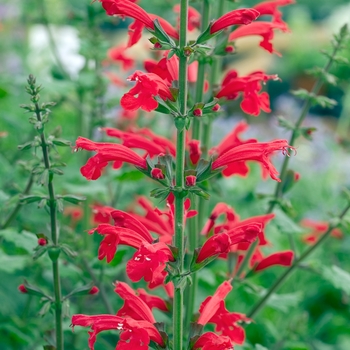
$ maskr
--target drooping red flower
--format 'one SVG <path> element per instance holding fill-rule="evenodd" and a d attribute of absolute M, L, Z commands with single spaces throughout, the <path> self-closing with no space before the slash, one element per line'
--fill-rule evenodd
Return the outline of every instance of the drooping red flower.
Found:
<path fill-rule="evenodd" d="M 272 254 L 260 261 L 257 265 L 254 270 L 256 271 L 260 271 L 272 266 L 278 265 L 285 266 L 291 266 L 294 256 L 294 252 L 292 251 L 284 251 L 282 252 L 277 252 Z"/>
<path fill-rule="evenodd" d="M 188 6 L 188 30 L 191 31 L 195 30 L 196 28 L 200 29 L 201 20 L 201 16 L 199 12 L 194 8 L 190 6 Z M 176 13 L 180 13 L 180 5 L 178 4 L 173 7 L 173 11 Z M 178 25 L 179 23 L 179 18 L 178 20 Z"/>
<path fill-rule="evenodd" d="M 229 100 L 233 100 L 238 98 L 242 94 L 243 99 L 240 105 L 243 111 L 249 114 L 256 116 L 260 115 L 260 110 L 267 112 L 271 112 L 270 106 L 269 95 L 265 92 L 261 92 L 262 88 L 262 84 L 269 80 L 277 80 L 279 79 L 277 75 L 268 75 L 261 71 L 257 71 L 245 76 L 239 77 L 235 71 L 230 71 L 225 77 L 223 81 L 222 86 L 216 96 L 218 98 L 225 98 Z M 230 74 L 234 72 L 236 74 Z"/>
<path fill-rule="evenodd" d="M 239 344 L 243 344 L 245 337 L 244 329 L 237 323 L 241 321 L 249 322 L 251 320 L 243 314 L 231 312 L 228 311 L 225 306 L 224 299 L 232 289 L 230 281 L 224 281 L 217 289 L 213 296 L 205 299 L 202 303 L 199 310 L 200 315 L 197 323 L 203 326 L 208 323 L 212 323 L 216 324 L 216 331 L 221 333 L 221 334 L 230 338 L 232 342 Z"/>
<path fill-rule="evenodd" d="M 76 326 L 91 327 L 92 332 L 89 332 L 89 341 L 88 341 L 90 350 L 94 350 L 94 343 L 95 345 L 97 335 L 101 332 L 107 330 L 121 330 L 120 339 L 116 345 L 116 350 L 126 350 L 130 349 L 137 350 L 147 350 L 151 340 L 153 341 L 162 347 L 164 343 L 160 334 L 153 324 L 147 321 L 141 320 L 134 320 L 131 318 L 125 319 L 116 315 L 96 315 L 90 316 L 81 314 L 77 314 L 72 316 L 72 327 Z"/>
<path fill-rule="evenodd" d="M 214 170 L 221 167 L 226 166 L 235 162 L 252 160 L 256 161 L 260 163 L 267 169 L 269 173 L 271 178 L 279 182 L 282 181 L 276 176 L 279 174 L 278 172 L 270 160 L 270 156 L 277 151 L 281 151 L 285 155 L 289 155 L 288 149 L 295 149 L 291 146 L 289 146 L 287 140 L 275 140 L 270 142 L 260 143 L 250 143 L 241 145 L 234 147 L 218 157 L 212 164 L 212 169 Z"/>
<path fill-rule="evenodd" d="M 215 234 L 208 239 L 204 244 L 199 252 L 196 262 L 199 263 L 206 259 L 216 255 L 228 253 L 231 246 L 240 243 L 244 242 L 251 243 L 256 240 L 258 236 L 262 230 L 262 225 L 254 222 L 250 223 L 250 222 L 246 224 L 240 224 L 232 229 L 219 234 Z"/>
<path fill-rule="evenodd" d="M 167 273 L 165 270 L 166 262 L 175 260 L 169 247 L 163 242 L 153 244 L 144 243 L 133 256 L 131 260 L 129 260 L 126 266 L 126 271 L 128 276 L 132 281 L 136 282 L 144 278 L 145 282 L 149 282 L 149 288 L 151 289 L 163 284 Z"/>
<path fill-rule="evenodd" d="M 148 306 L 140 297 L 136 295 L 135 291 L 129 286 L 125 283 L 118 280 L 115 284 L 115 292 L 124 300 L 124 304 L 122 308 L 117 312 L 117 316 L 125 317 L 130 317 L 136 320 L 144 320 L 154 324 L 156 321 L 153 315 L 151 310 Z"/>
<path fill-rule="evenodd" d="M 143 243 L 151 243 L 153 240 L 153 238 L 147 239 L 135 231 L 127 228 L 113 226 L 108 224 L 100 224 L 95 228 L 89 231 L 90 235 L 96 231 L 104 237 L 100 244 L 98 252 L 98 259 L 103 260 L 106 256 L 107 263 L 111 262 L 117 250 L 117 245 L 126 245 L 138 249 L 142 246 Z"/>
<path fill-rule="evenodd" d="M 189 154 L 190 160 L 193 165 L 196 165 L 200 159 L 201 155 L 200 142 L 199 140 L 192 140 L 188 142 Z"/>
<path fill-rule="evenodd" d="M 136 110 L 140 108 L 148 112 L 152 111 L 158 107 L 158 102 L 152 97 L 158 96 L 164 100 L 174 100 L 170 90 L 166 83 L 157 75 L 153 73 L 144 73 L 140 71 L 137 71 L 128 78 L 131 81 L 136 81 L 136 85 L 127 93 L 123 95 L 120 102 L 122 107 L 127 110 Z"/>
<path fill-rule="evenodd" d="M 251 24 L 252 21 L 256 20 L 259 16 L 259 12 L 252 8 L 247 8 L 245 9 L 239 9 L 231 11 L 222 16 L 216 20 L 211 24 L 210 33 L 213 34 L 230 26 L 235 25 L 246 25 Z"/>
<path fill-rule="evenodd" d="M 283 26 L 284 26 L 284 28 L 280 27 L 284 31 L 288 31 L 288 27 L 286 23 L 282 20 L 282 15 L 281 11 L 279 11 L 278 7 L 286 6 L 287 5 L 294 4 L 295 0 L 272 0 L 267 1 L 264 1 L 254 6 L 253 8 L 257 10 L 260 14 L 260 16 L 267 15 L 271 15 L 272 17 L 272 21 L 273 23 L 277 23 Z"/>
<path fill-rule="evenodd" d="M 192 349 L 213 350 L 232 350 L 234 349 L 231 341 L 229 337 L 224 336 L 220 336 L 212 332 L 209 332 L 202 334 L 194 344 Z"/>
<path fill-rule="evenodd" d="M 248 36 L 261 36 L 262 40 L 259 45 L 266 50 L 271 53 L 275 53 L 276 55 L 281 56 L 279 52 L 274 49 L 272 42 L 274 35 L 274 29 L 284 30 L 285 26 L 281 24 L 261 21 L 260 21 L 249 24 L 249 26 L 241 26 L 236 29 L 231 33 L 229 37 L 229 41 L 234 41 L 240 38 Z"/>
<path fill-rule="evenodd" d="M 301 222 L 301 226 L 311 229 L 311 232 L 307 234 L 302 237 L 303 242 L 308 243 L 306 244 L 312 245 L 316 243 L 321 237 L 322 235 L 326 233 L 329 227 L 329 223 L 325 221 L 317 221 L 309 219 L 303 219 Z M 336 228 L 332 230 L 331 235 L 335 238 L 339 239 L 343 238 L 343 234 L 339 228 Z"/>
<path fill-rule="evenodd" d="M 131 58 L 125 55 L 125 50 L 128 48 L 124 45 L 121 45 L 111 48 L 107 51 L 107 55 L 108 57 L 111 61 L 121 63 L 122 65 L 123 70 L 127 70 L 132 69 L 135 63 L 134 59 Z"/>
<path fill-rule="evenodd" d="M 121 161 L 129 163 L 141 168 L 146 169 L 147 165 L 146 160 L 133 151 L 126 147 L 122 145 L 118 144 L 98 142 L 94 142 L 88 139 L 82 137 L 78 137 L 76 144 L 76 150 L 80 149 L 84 149 L 90 151 L 95 151 L 98 153 L 89 159 L 85 165 L 81 169 L 81 174 L 89 180 L 94 180 L 98 179 L 101 175 L 102 171 L 108 164 L 108 162 L 119 162 Z"/>

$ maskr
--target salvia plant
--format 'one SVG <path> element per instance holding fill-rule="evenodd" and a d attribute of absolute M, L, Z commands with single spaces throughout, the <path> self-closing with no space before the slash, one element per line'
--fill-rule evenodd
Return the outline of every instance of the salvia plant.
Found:
<path fill-rule="evenodd" d="M 70 299 L 100 292 L 106 313 L 72 315 L 70 323 L 73 331 L 86 326 L 88 334 L 87 346 L 92 350 L 99 341 L 101 332 L 116 330 L 115 349 L 223 350 L 245 345 L 245 330 L 293 271 L 304 266 L 306 259 L 331 236 L 340 238 L 350 226 L 346 215 L 350 206 L 350 194 L 345 191 L 347 205 L 328 222 L 304 221 L 313 231 L 303 239 L 308 245 L 298 253 L 293 235 L 288 235 L 290 248 L 282 251 L 272 249 L 274 243 L 265 232 L 266 226 L 275 219 L 277 209 L 287 218 L 293 217 L 293 208 L 285 195 L 298 181 L 301 175 L 289 168 L 289 160 L 299 152 L 294 142 L 300 137 L 310 139 L 315 129 L 302 123 L 312 105 L 333 106 L 335 101 L 319 94 L 324 82 L 334 82 L 337 78 L 329 72 L 332 65 L 346 62 L 341 53 L 348 40 L 348 29 L 345 25 L 333 38 L 331 51 L 324 51 L 327 61 L 324 67 L 312 70 L 315 82 L 311 91 L 298 90 L 293 93 L 303 101 L 299 117 L 291 121 L 280 116 L 279 125 L 290 135 L 290 139 L 259 140 L 242 136 L 250 126 L 242 119 L 218 144 L 212 145 L 213 121 L 225 112 L 231 101 L 239 101 L 240 108 L 245 114 L 258 117 L 262 111 L 270 113 L 270 98 L 265 86 L 270 81 L 280 81 L 278 75 L 251 68 L 251 72 L 243 76 L 233 69 L 225 70 L 227 63 L 240 54 L 235 41 L 248 36 L 260 36 L 260 48 L 281 57 L 273 42 L 274 33 L 291 31 L 282 17 L 281 7 L 293 5 L 293 0 L 263 1 L 248 9 L 239 4 L 236 9 L 228 11 L 224 0 L 203 0 L 196 9 L 183 0 L 172 8 L 178 17 L 177 22 L 147 12 L 134 0 L 101 0 L 90 7 L 102 6 L 105 16 L 131 19 L 125 43 L 108 49 L 108 58 L 103 64 L 98 50 L 87 53 L 87 60 L 93 60 L 96 70 L 89 96 L 92 100 L 89 123 L 82 119 L 83 136 L 79 136 L 73 145 L 55 132 L 46 131 L 54 103 L 41 102 L 39 93 L 42 89 L 33 76 L 29 76 L 27 90 L 32 103 L 20 106 L 30 114 L 29 120 L 36 132 L 34 139 L 18 147 L 22 151 L 31 150 L 34 157 L 27 165 L 30 175 L 20 200 L 0 228 L 7 228 L 23 205 L 34 203 L 47 212 L 47 233 L 38 234 L 38 245 L 33 256 L 36 260 L 47 254 L 52 264 L 52 292 L 26 281 L 19 288 L 20 292 L 41 297 L 42 314 L 52 311 L 54 322 L 53 341 L 44 348 L 61 350 L 73 348 L 64 339 L 64 329 L 69 323 L 64 313 Z M 84 206 L 84 216 L 89 218 L 89 209 L 93 207 L 93 225 L 87 219 L 80 233 L 84 242 L 98 240 L 98 250 L 79 254 L 82 246 L 67 243 L 58 219 L 67 203 L 77 204 L 85 200 L 81 196 L 56 193 L 54 183 L 63 173 L 57 150 L 61 147 L 71 147 L 78 162 L 85 161 L 79 172 L 87 180 L 96 181 L 122 167 L 135 167 L 130 173 L 148 186 L 154 184 L 150 194 L 155 200 L 136 194 L 134 205 L 122 210 L 116 207 L 112 194 L 108 203 L 98 205 L 90 198 Z M 261 214 L 242 219 L 230 203 L 217 200 L 216 187 L 218 180 L 229 181 L 232 176 L 247 176 L 249 172 L 248 162 L 256 162 L 261 169 L 262 178 L 275 183 L 275 190 L 269 194 L 262 194 Z M 115 293 L 125 302 L 119 310 L 114 310 L 87 257 L 95 256 L 104 263 L 106 271 L 119 250 L 123 248 L 127 258 L 118 260 L 124 275 L 123 280 L 111 280 Z M 120 99 L 121 122 L 118 128 L 108 126 L 108 121 L 103 118 L 106 111 L 106 82 L 100 67 L 107 67 L 107 78 L 120 89 L 126 86 L 124 80 L 109 68 L 112 63 L 118 64 L 132 86 Z M 67 260 L 76 262 L 82 270 L 86 269 L 93 282 L 81 285 L 64 294 L 61 284 L 60 266 Z M 259 296 L 250 309 L 239 312 L 225 305 L 225 300 L 230 300 L 232 289 L 242 285 L 256 292 Z M 198 275 L 210 269 L 219 260 L 226 261 L 215 291 L 204 296 L 198 285 Z M 144 37 L 148 38 L 153 59 L 144 60 L 142 69 L 132 71 L 136 62 L 127 52 Z M 250 281 L 253 276 L 276 265 L 283 266 L 283 272 L 263 290 Z M 162 135 L 157 133 L 166 117 L 172 128 Z M 89 10 L 90 30 L 98 32 L 93 10 Z M 155 129 L 144 127 L 142 119 L 153 117 Z M 277 153 L 284 157 L 279 171 L 272 158 Z M 81 99 L 84 93 L 78 81 L 76 90 Z M 42 188 L 41 192 L 31 191 L 36 182 Z M 132 282 L 148 288 L 134 289 Z M 118 180 L 109 184 L 111 189 L 118 185 Z M 92 51 L 95 36 L 89 39 Z M 91 69 L 87 63 L 82 71 Z M 266 349 L 258 344 L 256 349 Z M 99 141 L 92 140 L 98 134 Z M 61 65 L 62 74 L 67 75 Z M 264 251 L 268 245 L 270 253 Z"/>

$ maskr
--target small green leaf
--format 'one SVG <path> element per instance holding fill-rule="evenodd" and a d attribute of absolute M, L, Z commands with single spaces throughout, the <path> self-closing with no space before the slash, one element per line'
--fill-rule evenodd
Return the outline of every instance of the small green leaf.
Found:
<path fill-rule="evenodd" d="M 346 271 L 335 265 L 331 266 L 333 267 L 328 267 L 324 266 L 322 269 L 322 276 L 328 281 L 336 288 L 343 290 L 349 297 L 350 295 L 350 273 Z"/>
<path fill-rule="evenodd" d="M 79 204 L 81 202 L 86 200 L 86 197 L 82 196 L 72 195 L 63 195 L 61 196 L 57 196 L 57 198 L 60 198 L 67 202 L 75 204 Z"/>
<path fill-rule="evenodd" d="M 57 146 L 69 146 L 67 147 L 71 146 L 71 142 L 70 141 L 59 138 L 54 138 L 51 142 Z"/>

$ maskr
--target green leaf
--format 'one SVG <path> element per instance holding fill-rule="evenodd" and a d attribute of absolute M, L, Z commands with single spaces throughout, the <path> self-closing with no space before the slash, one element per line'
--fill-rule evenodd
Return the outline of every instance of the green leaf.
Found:
<path fill-rule="evenodd" d="M 331 266 L 333 267 L 328 267 L 324 266 L 322 269 L 322 276 L 328 281 L 336 288 L 343 290 L 349 297 L 350 295 L 350 273 L 346 271 L 335 265 Z"/>
<path fill-rule="evenodd" d="M 280 210 L 276 210 L 275 213 L 276 214 L 274 219 L 272 220 L 271 224 L 276 226 L 279 231 L 284 234 L 288 234 L 292 235 L 304 233 L 306 230 L 302 228 L 298 225 L 282 211 Z"/>
<path fill-rule="evenodd" d="M 54 138 L 52 141 L 52 143 L 58 146 L 71 146 L 71 142 L 67 140 L 59 138 Z"/>
<path fill-rule="evenodd" d="M 62 299 L 67 299 L 73 296 L 79 296 L 88 295 L 90 291 L 94 284 L 92 282 L 86 285 L 80 286 L 76 288 L 72 291 L 66 296 Z"/>
<path fill-rule="evenodd" d="M 28 257 L 24 256 L 17 256 L 19 255 L 14 256 L 8 255 L 4 252 L 0 252 L 0 270 L 10 274 L 13 273 L 18 270 L 22 270 L 28 267 Z"/>
<path fill-rule="evenodd" d="M 86 197 L 82 196 L 72 195 L 63 195 L 61 196 L 57 196 L 57 198 L 60 198 L 64 200 L 65 201 L 75 204 L 79 204 L 81 202 L 86 200 Z"/>
<path fill-rule="evenodd" d="M 143 173 L 137 170 L 130 170 L 132 171 L 127 171 L 120 175 L 115 177 L 115 180 L 120 181 L 140 181 L 144 177 Z"/>
<path fill-rule="evenodd" d="M 13 243 L 17 248 L 21 248 L 31 254 L 38 244 L 37 241 L 37 236 L 33 233 L 26 231 L 19 232 L 12 228 L 9 228 L 4 230 L 0 230 L 0 237 L 4 239 L 5 241 Z"/>
<path fill-rule="evenodd" d="M 272 294 L 270 298 L 268 299 L 267 304 L 269 306 L 273 308 L 282 312 L 287 313 L 290 309 L 295 307 L 299 305 L 302 300 L 302 293 L 299 291 L 294 293 L 278 294 Z"/>
<path fill-rule="evenodd" d="M 26 196 L 20 196 L 20 204 L 22 204 L 23 205 L 32 203 L 41 201 L 43 199 L 47 199 L 47 197 L 42 195 L 28 195 Z"/>

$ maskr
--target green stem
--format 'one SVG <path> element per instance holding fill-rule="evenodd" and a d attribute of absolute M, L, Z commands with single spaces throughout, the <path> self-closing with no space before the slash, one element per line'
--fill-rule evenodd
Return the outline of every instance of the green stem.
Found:
<path fill-rule="evenodd" d="M 185 324 L 187 328 L 190 325 L 194 311 L 195 301 L 198 284 L 198 277 L 196 272 L 192 276 L 192 283 L 188 289 L 186 315 Z M 195 249 L 199 246 L 199 234 L 200 220 L 199 213 L 197 216 L 189 220 L 189 251 L 193 253 Z M 204 59 L 199 60 L 197 81 L 196 86 L 195 102 L 203 102 L 203 90 L 205 78 L 206 63 Z M 202 7 L 202 17 L 201 30 L 204 31 L 208 25 L 209 21 L 210 5 L 208 0 L 203 0 Z M 201 129 L 202 123 L 199 118 L 194 118 L 192 129 L 192 139 L 200 140 L 201 136 Z M 200 199 L 197 197 L 193 197 L 192 202 L 192 209 L 199 211 L 199 207 Z"/>
<path fill-rule="evenodd" d="M 4 224 L 0 226 L 0 228 L 1 230 L 7 228 L 10 224 L 15 218 L 22 207 L 22 205 L 19 201 L 16 206 L 8 217 Z M 22 195 L 26 195 L 29 193 L 32 186 L 34 182 L 34 175 L 35 174 L 31 173 L 26 186 L 23 192 L 22 191 Z"/>
<path fill-rule="evenodd" d="M 57 205 L 56 201 L 54 188 L 53 183 L 53 173 L 50 173 L 50 169 L 49 148 L 48 149 L 46 138 L 43 132 L 40 135 L 41 141 L 41 145 L 43 156 L 44 165 L 46 170 L 49 171 L 49 177 L 48 188 L 49 196 L 48 205 L 50 209 L 51 236 L 54 248 L 58 246 L 58 239 L 59 233 L 58 229 L 57 212 Z M 54 288 L 54 294 L 55 298 L 54 300 L 55 312 L 56 334 L 56 350 L 63 350 L 64 338 L 63 340 L 62 309 L 62 301 L 60 281 L 60 277 L 58 259 L 54 258 L 52 261 L 53 276 Z M 38 121 L 42 121 L 41 111 L 39 106 L 37 102 L 35 104 L 35 110 L 36 116 Z"/>
<path fill-rule="evenodd" d="M 182 117 L 186 117 L 187 111 L 187 58 L 184 53 L 184 48 L 187 43 L 188 2 L 188 0 L 181 0 L 180 17 L 180 35 L 179 44 L 181 53 L 179 59 L 179 96 L 180 112 Z M 178 258 L 177 258 L 179 274 L 182 274 L 184 270 L 184 257 L 185 253 L 184 240 L 184 198 L 182 193 L 175 193 L 175 216 L 174 220 L 175 236 L 174 240 L 175 246 L 178 250 Z M 183 292 L 183 288 L 175 288 L 174 297 L 173 314 L 174 350 L 182 350 L 183 338 L 183 305 L 184 301 Z M 182 190 L 184 186 L 185 144 L 186 132 L 184 127 L 182 130 L 177 129 L 176 156 L 176 166 L 175 181 L 177 189 Z"/>
<path fill-rule="evenodd" d="M 274 195 L 275 200 L 271 201 L 266 214 L 271 213 L 277 203 L 277 199 L 282 196 L 282 184 L 283 184 L 287 174 L 288 166 L 290 157 L 285 157 L 283 163 L 280 176 L 281 181 L 277 183 Z M 289 146 L 293 146 L 299 134 L 300 128 L 310 108 L 312 103 L 311 98 L 308 98 L 304 103 L 302 108 L 301 113 L 296 123 L 289 142 Z M 237 272 L 236 276 L 239 278 L 240 274 L 244 271 L 247 266 L 250 259 L 258 244 L 258 241 L 255 241 L 249 248 L 246 255 L 243 260 Z M 337 52 L 341 46 L 341 40 L 335 46 L 331 55 L 328 61 L 323 69 L 323 72 L 327 73 L 331 67 L 335 56 Z M 323 84 L 323 80 L 321 76 L 315 83 L 310 93 L 316 95 L 319 91 Z"/>
<path fill-rule="evenodd" d="M 280 286 L 285 280 L 298 266 L 302 262 L 315 250 L 322 245 L 325 241 L 330 235 L 332 231 L 337 225 L 330 225 L 326 233 L 318 240 L 316 244 L 312 246 L 308 249 L 297 259 L 295 261 L 292 266 L 287 269 L 275 282 L 270 288 L 266 294 L 251 310 L 247 315 L 250 318 L 254 317 L 257 312 L 263 307 L 271 296 Z M 339 219 L 342 219 L 350 208 L 350 204 L 349 203 L 339 216 Z"/>

